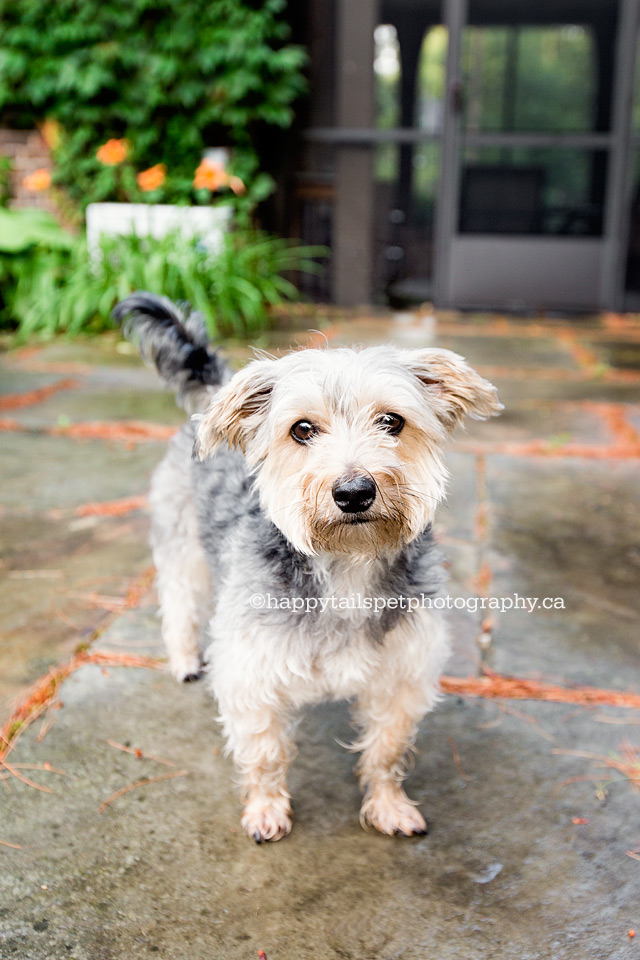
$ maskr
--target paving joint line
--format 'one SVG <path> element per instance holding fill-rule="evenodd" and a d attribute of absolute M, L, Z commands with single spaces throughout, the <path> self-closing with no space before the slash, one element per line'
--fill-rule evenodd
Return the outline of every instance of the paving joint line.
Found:
<path fill-rule="evenodd" d="M 492 573 L 489 561 L 489 505 L 487 493 L 487 470 L 486 457 L 484 453 L 478 453 L 475 458 L 476 502 L 476 507 L 474 523 L 474 538 L 477 548 L 477 566 L 474 581 L 474 588 L 477 596 L 484 598 L 489 596 L 492 580 Z M 476 640 L 480 655 L 480 671 L 486 664 L 486 660 L 493 642 L 493 623 L 490 613 L 481 620 L 479 633 Z"/>
<path fill-rule="evenodd" d="M 23 409 L 23 408 L 36 405 L 47 401 L 50 397 L 59 392 L 74 389 L 78 387 L 80 383 L 77 379 L 67 378 L 50 385 L 21 393 L 7 394 L 0 395 L 0 411 Z"/>
<path fill-rule="evenodd" d="M 56 436 L 82 440 L 90 440 L 97 439 L 109 441 L 120 441 L 134 445 L 141 442 L 168 441 L 180 427 L 134 420 L 112 421 L 85 421 L 63 426 L 30 426 L 12 418 L 0 418 L 0 432 L 14 432 L 45 436 Z"/>

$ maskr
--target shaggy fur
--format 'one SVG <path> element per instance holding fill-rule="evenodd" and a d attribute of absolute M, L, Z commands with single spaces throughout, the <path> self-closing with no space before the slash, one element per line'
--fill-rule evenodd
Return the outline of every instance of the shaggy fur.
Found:
<path fill-rule="evenodd" d="M 441 450 L 452 428 L 465 415 L 483 419 L 501 410 L 495 389 L 453 352 L 430 349 L 404 351 L 388 346 L 365 349 L 301 350 L 277 359 L 262 355 L 233 376 L 210 348 L 197 316 L 186 319 L 168 300 L 137 293 L 117 307 L 117 316 L 190 411 L 200 409 L 174 438 L 152 481 L 153 549 L 157 570 L 163 634 L 174 676 L 183 682 L 201 674 L 200 628 L 209 621 L 208 680 L 217 700 L 228 745 L 241 774 L 245 803 L 242 825 L 254 840 L 277 840 L 289 832 L 293 822 L 285 775 L 294 751 L 292 735 L 297 714 L 304 703 L 352 699 L 363 801 L 360 819 L 386 834 L 424 834 L 426 822 L 402 789 L 406 757 L 421 719 L 434 705 L 449 644 L 440 614 L 417 603 L 438 593 L 443 578 L 431 528 L 435 507 L 444 498 L 447 475 Z M 412 598 L 417 609 L 399 608 L 399 597 Z"/>

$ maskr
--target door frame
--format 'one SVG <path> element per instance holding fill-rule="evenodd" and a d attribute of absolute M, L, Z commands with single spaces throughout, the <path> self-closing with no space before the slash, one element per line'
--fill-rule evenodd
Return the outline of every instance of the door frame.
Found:
<path fill-rule="evenodd" d="M 462 36 L 468 21 L 469 0 L 443 0 L 445 24 L 448 30 L 445 111 L 442 147 L 442 163 L 436 215 L 434 279 L 434 300 L 440 306 L 507 307 L 511 305 L 536 306 L 529 297 L 538 284 L 543 306 L 622 309 L 624 299 L 624 280 L 632 189 L 632 110 L 638 29 L 640 21 L 640 0 L 620 0 L 613 85 L 613 105 L 610 132 L 568 135 L 500 133 L 463 134 L 461 120 L 463 86 L 462 65 Z M 464 237 L 458 231 L 463 147 L 473 145 L 567 147 L 605 149 L 608 153 L 603 232 L 601 237 L 572 238 L 568 237 L 477 234 Z M 516 276 L 519 270 L 523 279 L 523 297 L 500 302 L 499 294 L 490 303 L 483 293 L 475 303 L 460 296 L 461 272 L 470 287 L 484 276 L 484 270 Z M 574 284 L 581 289 L 580 270 L 587 285 L 583 302 L 562 301 L 563 269 L 565 265 L 569 272 L 574 269 Z M 550 294 L 558 299 L 556 304 L 547 302 Z M 532 272 L 537 264 L 538 275 Z"/>

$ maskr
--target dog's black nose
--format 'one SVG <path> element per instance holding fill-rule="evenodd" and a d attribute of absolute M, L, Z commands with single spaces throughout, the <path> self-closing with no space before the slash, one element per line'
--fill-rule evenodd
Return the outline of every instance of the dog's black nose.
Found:
<path fill-rule="evenodd" d="M 368 477 L 357 476 L 355 478 L 336 482 L 332 489 L 333 498 L 337 506 L 345 513 L 353 513 L 367 511 L 374 501 L 376 494 L 376 488 L 374 482 Z"/>

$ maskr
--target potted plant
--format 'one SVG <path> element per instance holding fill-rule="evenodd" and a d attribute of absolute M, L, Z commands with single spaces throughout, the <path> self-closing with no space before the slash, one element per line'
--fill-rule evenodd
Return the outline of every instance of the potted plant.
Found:
<path fill-rule="evenodd" d="M 96 254 L 102 236 L 120 236 L 134 233 L 138 236 L 151 236 L 160 240 L 169 233 L 179 231 L 186 237 L 196 237 L 214 254 L 221 250 L 223 237 L 229 226 L 234 208 L 226 199 L 230 194 L 241 195 L 245 190 L 242 180 L 228 172 L 228 151 L 223 148 L 207 150 L 190 183 L 172 183 L 165 164 L 160 163 L 137 173 L 128 162 L 129 146 L 125 139 L 110 139 L 98 149 L 96 157 L 104 166 L 114 168 L 114 193 L 117 199 L 112 202 L 94 202 L 87 205 L 86 212 L 87 242 L 92 255 Z M 178 192 L 180 203 L 162 202 L 167 195 L 175 197 Z"/>
<path fill-rule="evenodd" d="M 88 246 L 92 256 L 96 256 L 102 236 L 121 236 L 133 234 L 161 239 L 170 233 L 181 232 L 186 238 L 196 237 L 214 254 L 222 249 L 222 239 L 230 224 L 234 209 L 228 198 L 245 194 L 245 185 L 239 177 L 228 172 L 229 152 L 226 148 L 208 148 L 191 179 L 171 175 L 163 162 L 141 171 L 136 170 L 130 159 L 130 144 L 125 138 L 111 138 L 97 149 L 96 158 L 103 168 L 109 194 L 113 200 L 88 203 L 86 210 L 86 229 Z M 23 179 L 23 186 L 34 191 L 48 189 L 52 183 L 50 171 L 40 170 Z"/>

